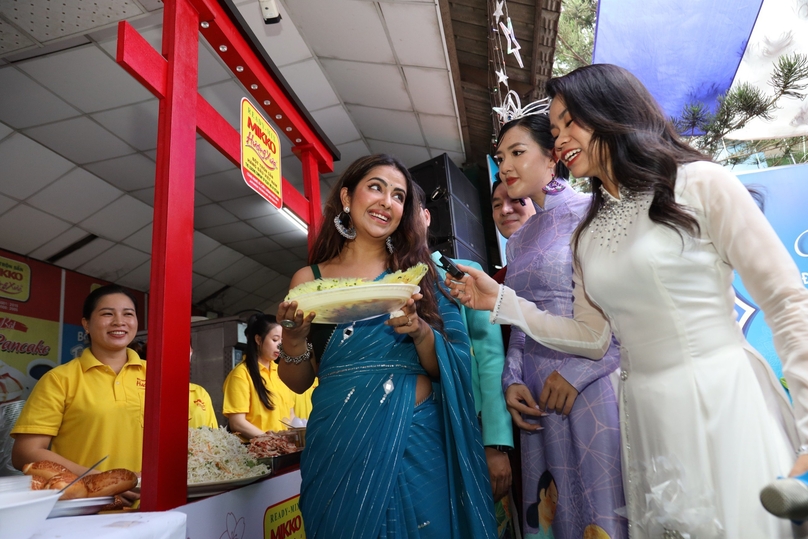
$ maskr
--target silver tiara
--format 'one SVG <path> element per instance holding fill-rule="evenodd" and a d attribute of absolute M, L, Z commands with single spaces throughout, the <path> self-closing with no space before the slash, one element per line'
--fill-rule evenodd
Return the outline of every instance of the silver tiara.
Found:
<path fill-rule="evenodd" d="M 499 115 L 500 121 L 503 124 L 526 116 L 542 114 L 547 114 L 550 106 L 550 98 L 545 98 L 528 104 L 523 108 L 518 94 L 511 89 L 506 95 L 501 107 L 493 107 L 493 111 Z"/>

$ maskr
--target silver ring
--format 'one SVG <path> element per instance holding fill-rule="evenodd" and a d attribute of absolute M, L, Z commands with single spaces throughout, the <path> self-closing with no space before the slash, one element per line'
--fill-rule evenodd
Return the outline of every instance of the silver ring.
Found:
<path fill-rule="evenodd" d="M 296 322 L 293 320 L 288 319 L 284 319 L 279 322 L 279 323 L 283 328 L 290 329 L 296 327 Z"/>

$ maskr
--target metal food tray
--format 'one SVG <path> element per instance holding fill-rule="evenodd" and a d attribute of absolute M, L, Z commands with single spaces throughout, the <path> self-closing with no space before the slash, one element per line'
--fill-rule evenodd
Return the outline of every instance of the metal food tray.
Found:
<path fill-rule="evenodd" d="M 271 457 L 259 458 L 258 462 L 271 467 L 271 475 L 275 476 L 286 469 L 299 465 L 302 452 L 302 450 L 292 453 Z"/>

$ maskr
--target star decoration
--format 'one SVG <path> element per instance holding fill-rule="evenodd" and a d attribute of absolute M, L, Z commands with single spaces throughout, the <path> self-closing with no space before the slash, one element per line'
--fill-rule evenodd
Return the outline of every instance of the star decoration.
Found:
<path fill-rule="evenodd" d="M 499 24 L 499 20 L 503 15 L 503 11 L 502 11 L 504 4 L 504 0 L 500 1 L 497 1 L 496 8 L 494 12 L 493 11 L 493 16 L 495 19 L 495 25 Z"/>
<path fill-rule="evenodd" d="M 508 87 L 508 76 L 505 74 L 504 69 L 495 72 L 498 80 L 498 84 L 503 84 Z"/>
<path fill-rule="evenodd" d="M 499 25 L 508 40 L 507 54 L 513 54 L 520 68 L 524 68 L 524 66 L 519 51 L 521 47 L 517 41 L 514 33 L 510 16 L 507 19 L 507 27 L 504 23 L 500 22 Z"/>

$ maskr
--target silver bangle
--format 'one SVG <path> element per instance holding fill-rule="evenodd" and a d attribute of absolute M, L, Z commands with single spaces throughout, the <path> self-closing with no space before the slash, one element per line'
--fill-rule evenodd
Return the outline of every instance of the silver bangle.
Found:
<path fill-rule="evenodd" d="M 500 283 L 496 302 L 491 316 L 492 322 L 498 318 L 505 291 L 505 286 Z"/>
<path fill-rule="evenodd" d="M 800 456 L 808 454 L 808 444 L 804 444 L 800 446 L 799 447 L 796 452 L 797 456 Z"/>
<path fill-rule="evenodd" d="M 279 359 L 283 359 L 287 363 L 300 364 L 301 362 L 310 360 L 311 358 L 313 347 L 310 342 L 306 341 L 306 351 L 302 354 L 293 357 L 288 355 L 284 352 L 282 343 L 278 345 L 279 355 Z"/>

